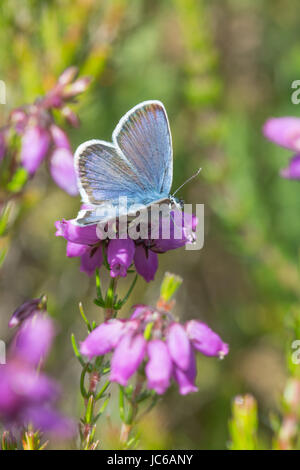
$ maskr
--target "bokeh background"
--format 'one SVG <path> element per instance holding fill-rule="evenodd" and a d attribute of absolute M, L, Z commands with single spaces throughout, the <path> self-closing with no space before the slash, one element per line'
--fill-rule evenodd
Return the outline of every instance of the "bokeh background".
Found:
<path fill-rule="evenodd" d="M 231 400 L 237 393 L 252 392 L 258 401 L 260 413 L 260 436 L 262 445 L 268 445 L 271 438 L 269 414 L 279 414 L 280 396 L 288 374 L 300 374 L 289 362 L 299 314 L 299 283 L 300 183 L 281 179 L 278 174 L 280 168 L 286 165 L 289 154 L 263 139 L 261 126 L 269 116 L 300 115 L 300 108 L 291 103 L 291 82 L 300 78 L 300 18 L 297 14 L 297 0 L 150 0 L 2 0 L 0 7 L 0 78 L 7 84 L 7 106 L 1 105 L 1 125 L 12 108 L 30 102 L 51 88 L 59 74 L 69 65 L 78 65 L 81 74 L 92 75 L 93 82 L 76 107 L 81 118 L 81 128 L 75 131 L 65 128 L 71 137 L 73 149 L 81 142 L 92 138 L 111 139 L 111 134 L 120 117 L 135 104 L 148 99 L 160 99 L 165 105 L 169 115 L 174 147 L 174 189 L 201 166 L 202 171 L 199 177 L 183 189 L 181 195 L 187 203 L 205 203 L 205 245 L 201 251 L 178 250 L 161 255 L 156 281 L 149 284 L 139 280 L 131 301 L 155 303 L 163 273 L 167 270 L 182 275 L 184 282 L 177 296 L 176 313 L 181 319 L 198 318 L 208 323 L 230 344 L 230 355 L 223 361 L 199 357 L 197 382 L 199 393 L 180 398 L 174 385 L 155 410 L 139 425 L 142 448 L 155 449 L 182 448 L 221 449 L 227 446 Z M 69 338 L 72 331 L 80 341 L 86 334 L 78 313 L 78 302 L 82 301 L 88 317 L 98 319 L 101 311 L 93 304 L 95 291 L 94 280 L 79 272 L 78 260 L 65 258 L 65 240 L 55 237 L 54 221 L 63 218 L 74 218 L 80 205 L 79 198 L 72 198 L 56 187 L 45 169 L 40 169 L 37 177 L 29 184 L 12 233 L 10 249 L 0 275 L 0 339 L 10 340 L 7 322 L 14 309 L 25 300 L 46 293 L 49 300 L 49 311 L 57 319 L 59 334 L 47 367 L 64 386 L 62 407 L 67 413 L 81 415 L 81 402 L 77 391 L 80 368 L 73 356 Z M 108 409 L 108 416 L 99 422 L 99 437 L 104 448 L 115 448 L 120 419 L 113 399 Z M 126 280 L 121 283 L 124 293 L 128 287 Z"/>

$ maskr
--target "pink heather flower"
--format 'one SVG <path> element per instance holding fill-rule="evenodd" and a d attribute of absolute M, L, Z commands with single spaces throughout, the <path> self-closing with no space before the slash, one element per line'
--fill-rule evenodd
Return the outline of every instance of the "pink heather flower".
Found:
<path fill-rule="evenodd" d="M 59 127 L 54 124 L 50 126 L 50 131 L 55 148 L 50 157 L 50 172 L 53 179 L 59 187 L 72 196 L 78 195 L 77 179 L 74 167 L 74 161 L 69 140 L 64 131 Z"/>
<path fill-rule="evenodd" d="M 55 146 L 55 147 L 60 148 L 71 150 L 71 147 L 70 142 L 65 132 L 58 126 L 54 124 L 53 123 L 50 127 L 50 131 L 53 142 Z"/>
<path fill-rule="evenodd" d="M 129 239 L 113 239 L 109 241 L 107 252 L 107 259 L 110 266 L 110 274 L 112 278 L 120 276 L 122 277 L 126 277 L 128 269 L 132 263 L 134 255 L 135 249 L 135 245 L 133 240 Z"/>
<path fill-rule="evenodd" d="M 24 321 L 19 331 L 17 333 L 12 348 L 14 356 L 25 357 L 27 361 L 36 366 L 48 355 L 55 335 L 55 331 L 53 322 L 49 316 L 39 313 L 31 316 Z"/>
<path fill-rule="evenodd" d="M 71 151 L 66 148 L 61 147 L 55 149 L 52 153 L 50 157 L 50 172 L 53 179 L 57 185 L 71 196 L 76 196 L 78 192 L 77 180 L 74 168 L 74 164 L 73 155 Z"/>
<path fill-rule="evenodd" d="M 9 327 L 12 328 L 20 325 L 22 322 L 35 313 L 38 313 L 39 309 L 39 306 L 42 300 L 42 296 L 41 298 L 37 298 L 27 301 L 17 308 L 13 314 L 8 324 Z"/>
<path fill-rule="evenodd" d="M 90 359 L 96 356 L 100 356 L 105 354 L 109 352 L 114 348 L 115 348 L 124 332 L 125 328 L 125 323 L 120 320 L 111 320 L 101 324 L 101 325 L 94 329 L 82 343 L 80 348 L 81 354 L 86 355 Z"/>
<path fill-rule="evenodd" d="M 56 230 L 56 236 L 60 236 L 64 237 L 67 241 L 79 244 L 86 245 L 94 245 L 100 242 L 96 232 L 96 225 L 83 227 L 76 225 L 72 219 L 67 221 L 63 219 L 62 221 L 57 221 L 55 224 Z"/>
<path fill-rule="evenodd" d="M 69 107 L 65 106 L 61 109 L 61 112 L 63 116 L 70 125 L 76 128 L 79 127 L 80 123 L 78 116 L 69 108 Z"/>
<path fill-rule="evenodd" d="M 300 178 L 300 154 L 299 154 L 297 155 L 296 155 L 290 159 L 288 167 L 284 168 L 280 171 L 280 175 L 285 178 L 299 180 Z"/>
<path fill-rule="evenodd" d="M 175 321 L 172 315 L 168 312 L 164 312 L 145 305 L 137 305 L 129 320 L 121 320 L 113 319 L 104 323 L 91 332 L 81 344 L 80 351 L 90 359 L 112 352 L 111 371 L 111 381 L 116 381 L 121 385 L 126 386 L 133 374 L 144 364 L 148 388 L 155 390 L 157 394 L 162 394 L 168 389 L 172 376 L 179 385 L 179 392 L 184 395 L 197 390 L 195 383 L 196 371 L 195 351 L 199 349 L 204 355 L 223 357 L 228 353 L 228 345 L 222 342 L 219 336 L 203 323 L 193 320 L 183 325 Z M 152 324 L 150 337 L 145 340 L 145 330 L 148 324 Z"/>
<path fill-rule="evenodd" d="M 194 239 L 196 226 L 198 222 L 197 218 L 191 214 L 184 214 L 179 211 L 173 211 L 171 216 L 165 223 L 170 224 L 170 235 L 169 239 L 157 238 L 159 239 L 139 239 L 134 241 L 129 238 L 125 239 L 112 239 L 108 240 L 107 251 L 107 257 L 110 268 L 110 273 L 111 277 L 125 277 L 133 261 L 137 272 L 140 275 L 148 282 L 154 279 L 158 266 L 158 257 L 157 253 L 161 253 L 178 248 L 182 247 L 188 243 L 192 243 Z M 83 255 L 87 256 L 84 247 L 79 248 L 71 244 L 89 245 L 89 247 L 95 246 L 100 247 L 100 242 L 96 230 L 96 225 L 88 226 L 79 226 L 74 223 L 74 220 L 64 221 L 57 221 L 55 225 L 57 229 L 56 236 L 62 236 L 68 241 L 67 250 L 67 256 L 71 257 L 80 256 L 83 261 Z M 85 263 L 84 262 L 81 269 L 90 275 L 94 269 L 85 269 Z M 160 226 L 158 235 L 161 236 L 162 226 Z M 177 224 L 176 230 L 174 224 Z"/>
<path fill-rule="evenodd" d="M 289 166 L 280 171 L 280 175 L 285 178 L 299 180 L 300 178 L 300 118 L 294 117 L 283 117 L 279 118 L 270 118 L 265 124 L 263 128 L 263 132 L 266 138 L 278 145 L 293 151 L 297 154 L 289 160 Z"/>
<path fill-rule="evenodd" d="M 134 263 L 137 273 L 141 275 L 147 282 L 154 280 L 155 274 L 158 268 L 158 257 L 157 253 L 156 253 L 151 250 L 146 248 L 145 244 L 137 244 L 135 250 L 134 259 Z"/>
<path fill-rule="evenodd" d="M 45 375 L 37 372 L 26 360 L 10 358 L 7 364 L 0 366 L 0 420 L 8 423 L 17 419 L 19 413 L 32 404 L 38 404 L 56 399 L 58 396 L 58 388 L 56 384 Z"/>
<path fill-rule="evenodd" d="M 174 377 L 177 382 L 179 386 L 179 394 L 184 395 L 194 392 L 198 390 L 195 384 L 196 374 L 197 374 L 196 365 L 195 355 L 192 349 L 190 349 L 189 361 L 188 364 L 187 369 L 184 370 L 176 366 L 174 368 Z"/>
<path fill-rule="evenodd" d="M 64 87 L 65 86 L 72 82 L 75 79 L 78 72 L 78 71 L 77 67 L 73 66 L 70 66 L 66 69 L 65 69 L 59 77 L 58 80 L 58 84 Z"/>
<path fill-rule="evenodd" d="M 223 342 L 219 336 L 214 332 L 205 324 L 201 322 L 195 320 L 191 320 L 185 324 L 186 333 L 192 344 L 194 348 L 207 356 L 216 356 L 223 357 L 228 354 L 229 348 L 227 344 Z"/>
<path fill-rule="evenodd" d="M 268 119 L 264 125 L 263 130 L 264 136 L 271 141 L 278 145 L 286 148 L 293 151 L 298 152 L 300 151 L 300 118 L 294 117 L 282 117 L 278 118 L 272 118 Z"/>
<path fill-rule="evenodd" d="M 110 380 L 117 382 L 122 385 L 126 386 L 130 377 L 136 372 L 144 358 L 146 351 L 146 341 L 142 334 L 126 334 L 119 342 L 114 352 L 111 363 L 111 367 Z"/>
<path fill-rule="evenodd" d="M 0 162 L 4 157 L 6 150 L 6 146 L 4 132 L 2 131 L 0 131 Z"/>
<path fill-rule="evenodd" d="M 86 253 L 89 248 L 87 245 L 75 243 L 68 241 L 67 244 L 66 253 L 67 257 L 80 257 Z"/>
<path fill-rule="evenodd" d="M 80 270 L 90 276 L 94 274 L 96 268 L 100 268 L 103 262 L 102 250 L 102 246 L 96 232 L 96 226 L 81 227 L 74 224 L 72 220 L 67 221 L 63 220 L 64 221 L 57 221 L 55 224 L 57 230 L 56 232 L 56 236 L 63 236 L 67 241 L 67 257 L 80 257 L 81 261 Z"/>
<path fill-rule="evenodd" d="M 87 245 L 70 242 L 67 242 L 67 257 L 80 257 L 81 261 L 80 266 L 80 271 L 85 272 L 88 276 L 92 276 L 97 268 L 100 268 L 103 262 L 102 247 L 100 244 L 94 247 Z"/>
<path fill-rule="evenodd" d="M 28 116 L 24 110 L 24 109 L 20 108 L 16 108 L 11 111 L 10 117 L 10 121 L 17 134 L 21 135 L 23 134 L 28 122 Z"/>
<path fill-rule="evenodd" d="M 91 81 L 89 77 L 81 77 L 74 82 L 70 85 L 68 85 L 63 93 L 63 95 L 65 99 L 72 98 L 77 95 L 83 93 L 88 87 Z"/>
<path fill-rule="evenodd" d="M 172 361 L 167 347 L 165 342 L 161 340 L 153 340 L 148 342 L 147 348 L 147 352 L 149 359 L 146 365 L 145 370 L 147 378 L 147 385 L 149 389 L 155 390 L 157 394 L 164 394 L 169 387 L 172 374 Z"/>
<path fill-rule="evenodd" d="M 180 369 L 185 370 L 188 368 L 190 360 L 190 355 L 191 345 L 184 328 L 181 324 L 173 322 L 171 325 L 167 334 L 167 343 L 169 352 L 171 357 L 173 361 Z"/>
<path fill-rule="evenodd" d="M 77 74 L 78 70 L 76 67 L 69 67 L 62 73 L 54 87 L 50 90 L 43 100 L 42 104 L 46 108 L 62 108 L 77 95 L 81 93 L 86 90 L 91 80 L 87 77 L 82 77 L 73 82 Z"/>
<path fill-rule="evenodd" d="M 70 195 L 74 196 L 78 194 L 77 180 L 74 168 L 73 157 L 69 140 L 65 133 L 60 127 L 55 124 L 53 114 L 53 109 L 59 109 L 61 113 L 71 125 L 77 126 L 79 122 L 78 118 L 74 112 L 68 107 L 68 103 L 73 102 L 76 96 L 86 90 L 90 82 L 89 77 L 82 77 L 75 80 L 78 71 L 76 67 L 70 67 L 60 76 L 57 82 L 54 86 L 44 97 L 37 100 L 32 104 L 13 110 L 10 114 L 7 127 L 8 130 L 21 137 L 21 143 L 20 160 L 21 164 L 27 171 L 30 176 L 33 176 L 45 158 L 48 160 L 52 177 L 56 184 Z M 4 147 L 3 134 L 1 129 L 0 134 L 0 160 L 4 157 Z"/>
<path fill-rule="evenodd" d="M 61 414 L 51 406 L 45 404 L 37 406 L 35 405 L 24 408 L 21 418 L 24 423 L 28 422 L 33 423 L 35 429 L 40 429 L 59 437 L 66 439 L 72 438 L 76 432 L 76 428 L 75 423 L 71 419 L 66 417 Z"/>
<path fill-rule="evenodd" d="M 30 175 L 33 175 L 39 167 L 42 161 L 45 157 L 48 151 L 50 143 L 50 136 L 47 130 L 37 125 L 27 127 L 22 138 L 21 150 L 21 154 L 20 156 L 23 167 L 27 170 Z"/>
<path fill-rule="evenodd" d="M 192 214 L 186 213 L 177 209 L 170 212 L 170 217 L 165 220 L 161 219 L 159 230 L 159 238 L 152 241 L 152 245 L 151 249 L 157 253 L 161 253 L 182 247 L 194 241 L 196 227 L 198 223 L 197 217 Z M 163 224 L 170 225 L 170 236 L 167 238 L 163 238 Z"/>
<path fill-rule="evenodd" d="M 81 255 L 81 258 L 80 271 L 85 273 L 89 276 L 92 276 L 97 268 L 100 268 L 103 262 L 102 250 L 101 246 L 97 246 L 99 247 L 88 247 L 84 254 Z"/>

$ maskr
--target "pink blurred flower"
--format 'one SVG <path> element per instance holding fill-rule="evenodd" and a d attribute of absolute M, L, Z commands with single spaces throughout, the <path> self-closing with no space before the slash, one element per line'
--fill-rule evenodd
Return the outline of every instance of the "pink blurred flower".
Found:
<path fill-rule="evenodd" d="M 296 153 L 290 160 L 288 166 L 280 171 L 280 175 L 285 178 L 299 180 L 300 178 L 300 118 L 294 117 L 282 117 L 278 118 L 272 118 L 266 121 L 263 128 L 263 132 L 266 138 L 278 145 L 293 151 Z"/>
<path fill-rule="evenodd" d="M 62 435 L 67 438 L 73 434 L 75 430 L 73 422 L 56 411 L 54 405 L 59 396 L 59 386 L 51 379 L 40 371 L 41 363 L 49 352 L 55 333 L 54 324 L 49 316 L 39 312 L 34 314 L 32 313 L 24 320 L 12 342 L 9 352 L 7 364 L 0 365 L 0 420 L 9 427 L 14 427 L 19 430 L 31 423 L 37 429 Z M 20 319 L 21 308 L 15 318 Z M 23 312 L 26 308 L 23 303 Z"/>
<path fill-rule="evenodd" d="M 263 132 L 266 138 L 278 145 L 284 147 L 288 149 L 296 152 L 300 151 L 300 118 L 294 117 L 281 117 L 279 118 L 271 118 L 266 121 L 263 128 Z"/>
<path fill-rule="evenodd" d="M 21 162 L 24 167 L 30 175 L 33 175 L 39 167 L 46 155 L 49 149 L 50 141 L 50 136 L 47 130 L 37 125 L 33 126 L 29 126 L 25 131 L 22 137 L 21 152 L 20 156 Z"/>
<path fill-rule="evenodd" d="M 73 154 L 69 149 L 61 147 L 62 148 L 56 148 L 52 153 L 50 157 L 50 172 L 53 179 L 57 185 L 71 196 L 75 196 L 79 193 L 78 189 L 76 176 L 74 168 Z"/>
<path fill-rule="evenodd" d="M 9 321 L 8 326 L 11 328 L 21 325 L 22 322 L 35 313 L 38 313 L 41 308 L 43 307 L 42 302 L 43 304 L 43 297 L 32 299 L 31 299 L 25 302 L 15 310 L 10 320 Z"/>
<path fill-rule="evenodd" d="M 5 137 L 4 131 L 1 131 L 0 129 L 0 163 L 3 158 L 4 158 L 6 150 L 6 146 Z"/>

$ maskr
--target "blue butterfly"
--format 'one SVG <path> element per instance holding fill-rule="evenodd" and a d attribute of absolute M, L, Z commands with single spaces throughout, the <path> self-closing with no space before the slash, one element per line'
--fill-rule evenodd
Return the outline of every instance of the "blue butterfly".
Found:
<path fill-rule="evenodd" d="M 75 169 L 77 174 L 79 187 L 83 203 L 87 204 L 88 208 L 80 211 L 76 220 L 78 225 L 86 226 L 109 220 L 112 216 L 111 208 L 117 209 L 117 216 L 126 215 L 127 208 L 123 210 L 119 206 L 119 197 L 126 197 L 128 206 L 136 204 L 148 207 L 154 204 L 164 202 L 171 204 L 178 203 L 177 199 L 170 195 L 173 172 L 173 159 L 171 134 L 166 110 L 160 101 L 151 100 L 140 103 L 125 114 L 116 127 L 112 136 L 112 143 L 99 140 L 90 140 L 80 145 L 75 153 Z"/>

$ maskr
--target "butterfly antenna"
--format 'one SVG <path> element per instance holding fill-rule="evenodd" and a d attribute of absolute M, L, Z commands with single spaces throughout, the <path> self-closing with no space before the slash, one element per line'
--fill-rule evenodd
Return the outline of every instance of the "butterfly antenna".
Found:
<path fill-rule="evenodd" d="M 196 172 L 195 174 L 194 174 L 190 177 L 182 184 L 179 186 L 173 194 L 174 197 L 176 193 L 186 184 L 192 180 L 196 177 L 198 176 L 202 169 L 203 168 L 199 168 Z"/>

